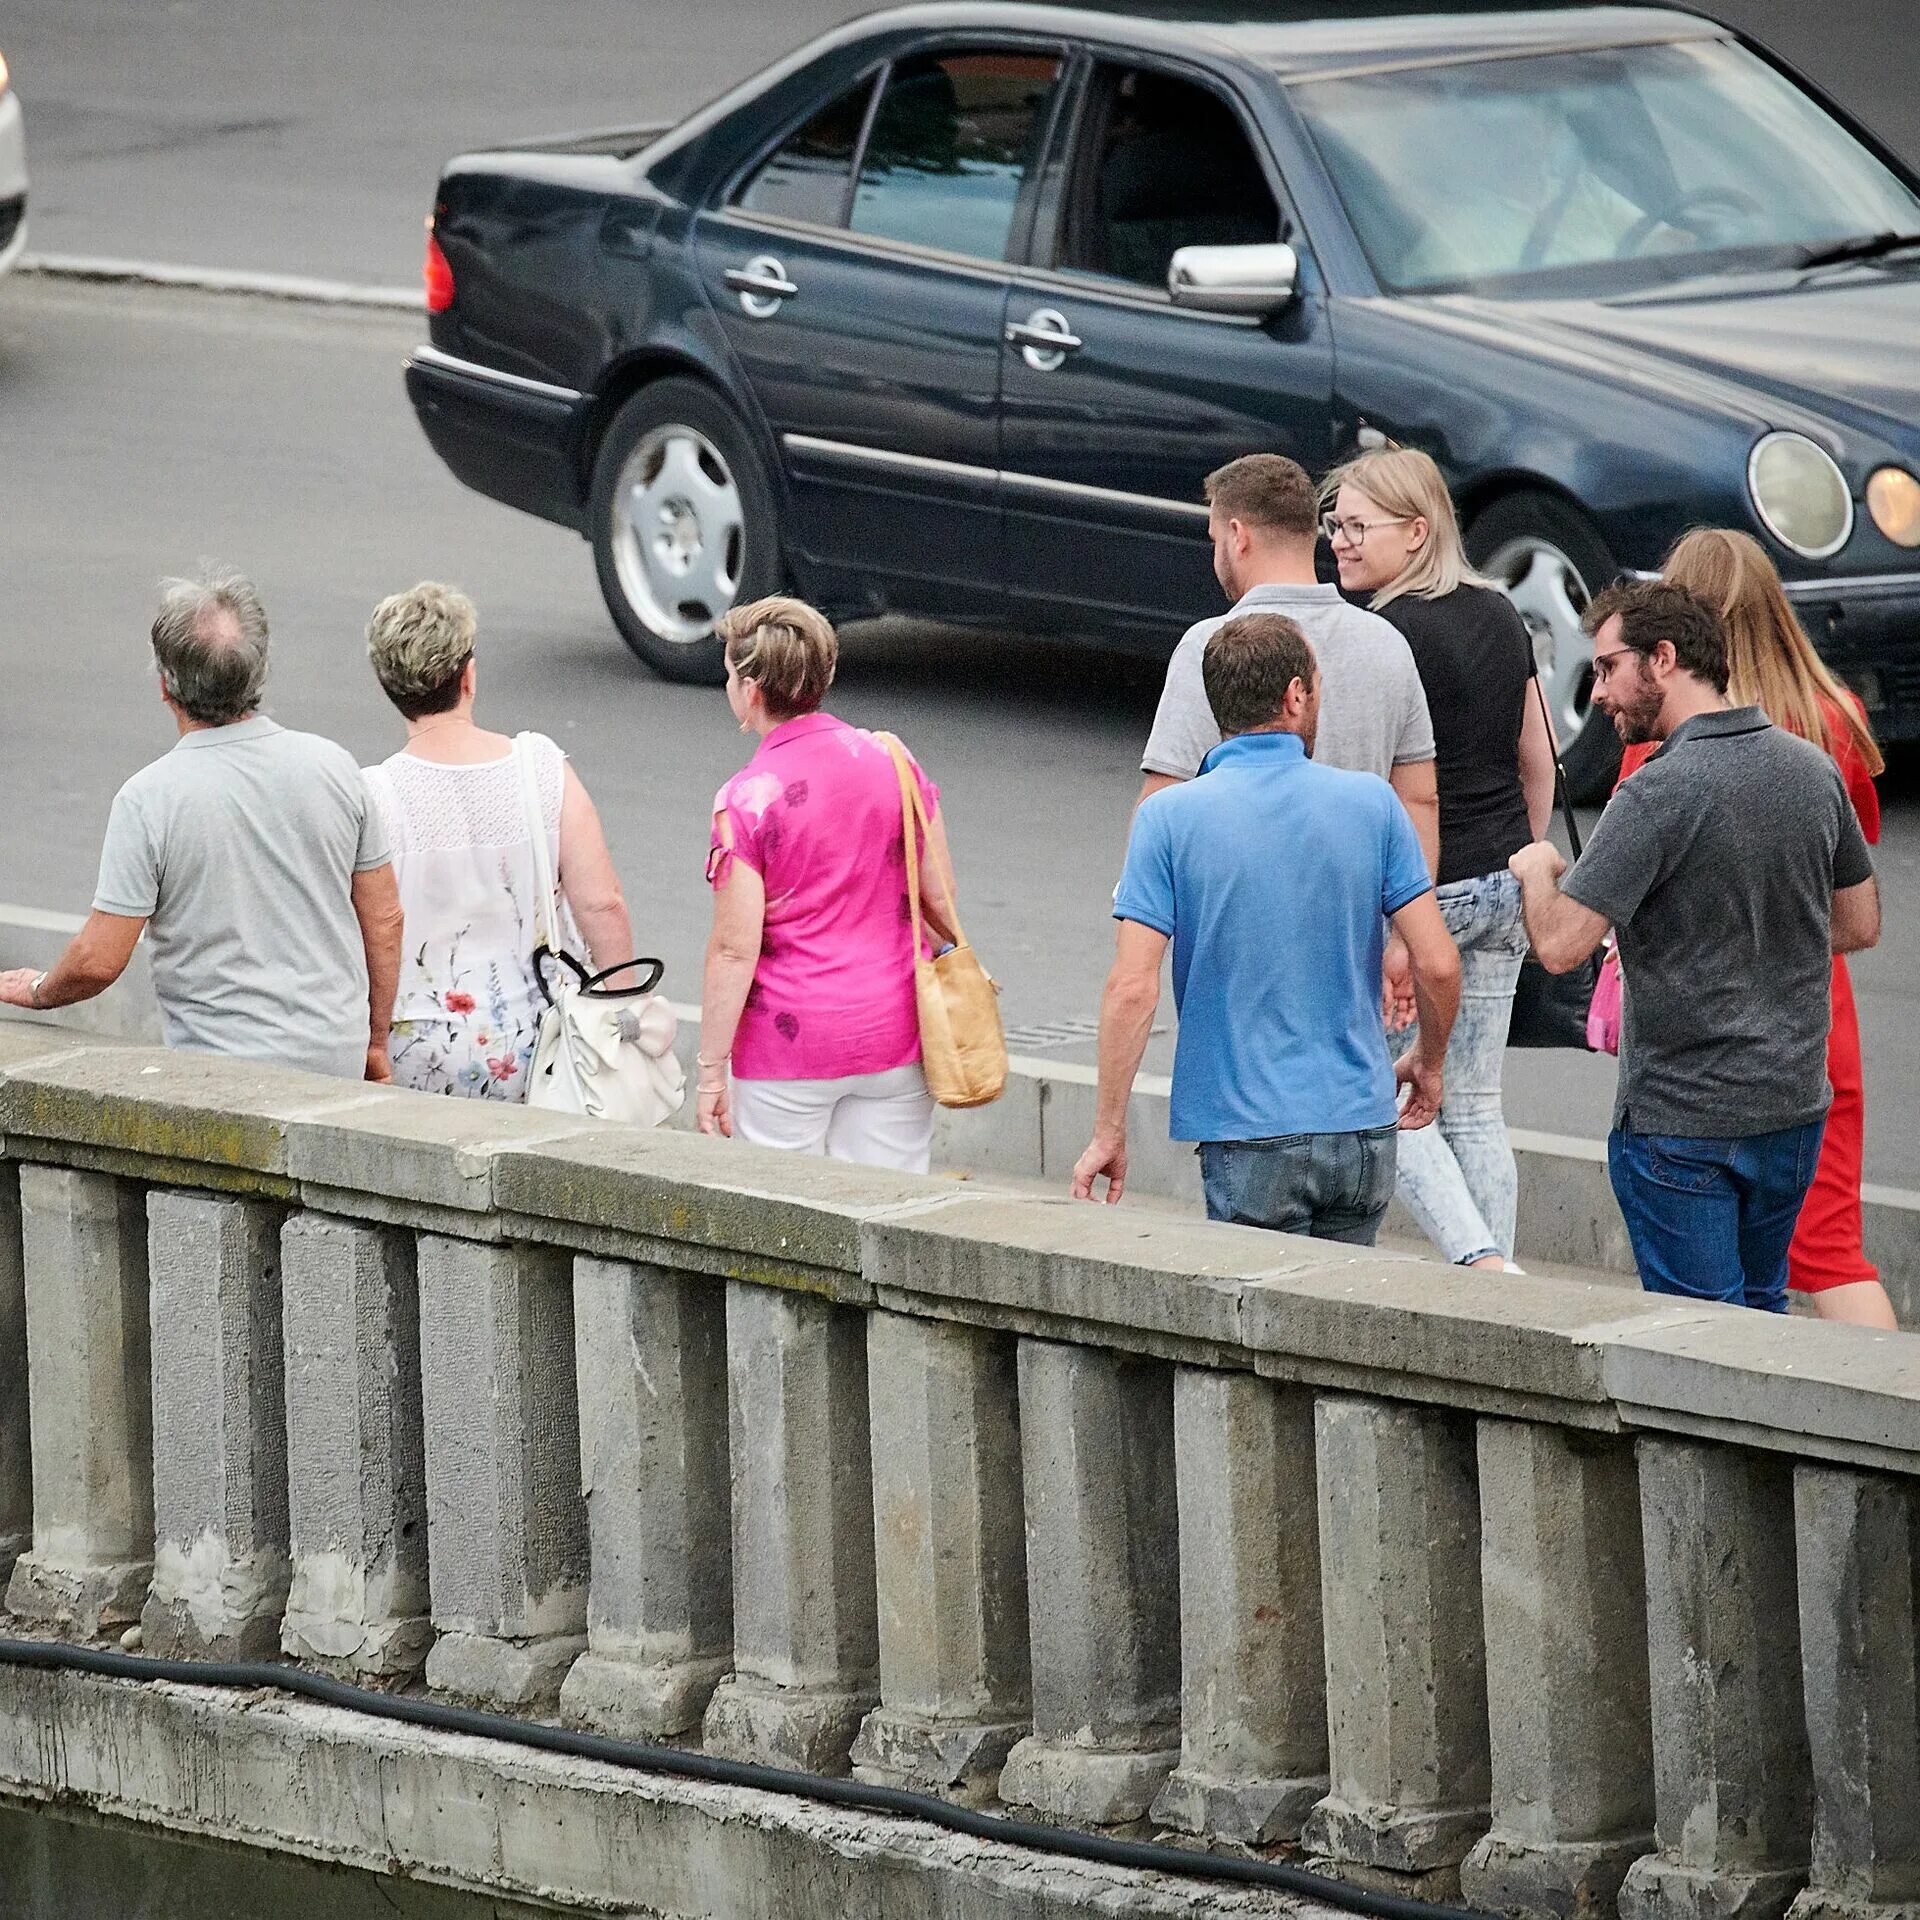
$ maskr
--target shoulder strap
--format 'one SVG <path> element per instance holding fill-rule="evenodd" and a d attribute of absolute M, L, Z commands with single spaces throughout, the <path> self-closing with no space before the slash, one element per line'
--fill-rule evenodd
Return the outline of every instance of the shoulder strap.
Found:
<path fill-rule="evenodd" d="M 890 733 L 876 733 L 875 737 L 884 746 L 894 764 L 900 788 L 902 805 L 902 830 L 915 951 L 920 953 L 923 943 L 923 911 L 919 851 L 923 838 L 931 851 L 930 825 L 910 761 L 902 743 Z M 959 921 L 951 880 L 947 883 L 949 903 L 954 907 L 951 926 L 947 929 L 956 944 L 965 944 L 965 935 Z"/>
<path fill-rule="evenodd" d="M 1540 706 L 1554 760 L 1556 801 L 1566 829 L 1572 859 L 1577 862 L 1582 857 L 1582 840 L 1568 791 L 1565 770 L 1543 687 L 1537 672 L 1529 678 Z"/>
<path fill-rule="evenodd" d="M 530 844 L 535 884 L 535 931 L 537 944 L 557 953 L 562 950 L 557 934 L 556 909 L 556 886 L 539 788 L 535 735 L 523 731 L 514 737 L 513 750 Z"/>

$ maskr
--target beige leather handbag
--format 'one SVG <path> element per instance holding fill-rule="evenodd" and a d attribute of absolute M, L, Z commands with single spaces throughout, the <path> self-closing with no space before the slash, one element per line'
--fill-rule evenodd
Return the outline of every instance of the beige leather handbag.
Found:
<path fill-rule="evenodd" d="M 953 944 L 932 958 L 925 954 L 919 853 L 924 838 L 930 846 L 930 831 L 922 797 L 903 745 L 891 735 L 879 734 L 896 768 L 901 794 L 903 839 L 915 961 L 917 1007 L 923 1069 L 932 1098 L 944 1108 L 973 1108 L 999 1098 L 1007 1077 L 1007 1054 L 998 1003 L 999 990 L 968 943 L 956 915 L 952 927 L 943 929 Z"/>

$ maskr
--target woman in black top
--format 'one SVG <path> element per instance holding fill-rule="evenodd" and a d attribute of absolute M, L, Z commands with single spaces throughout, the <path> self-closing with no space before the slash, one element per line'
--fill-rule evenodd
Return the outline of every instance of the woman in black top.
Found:
<path fill-rule="evenodd" d="M 1325 522 L 1344 590 L 1390 622 L 1406 637 L 1422 680 L 1434 728 L 1441 816 L 1437 899 L 1463 959 L 1462 1000 L 1446 1057 L 1444 1103 L 1436 1126 L 1400 1134 L 1399 1193 L 1437 1248 L 1458 1264 L 1511 1268 L 1518 1178 L 1501 1106 L 1501 1072 L 1515 986 L 1527 947 L 1517 882 L 1507 869 L 1508 856 L 1546 830 L 1552 809 L 1554 752 L 1526 628 L 1505 595 L 1468 569 L 1451 499 L 1439 469 L 1425 452 L 1391 447 L 1361 455 L 1328 478 Z"/>

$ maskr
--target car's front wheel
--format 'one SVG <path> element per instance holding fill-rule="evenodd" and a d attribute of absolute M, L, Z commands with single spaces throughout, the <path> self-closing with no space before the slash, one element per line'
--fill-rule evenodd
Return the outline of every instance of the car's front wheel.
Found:
<path fill-rule="evenodd" d="M 1592 705 L 1592 641 L 1581 628 L 1581 617 L 1592 599 L 1615 575 L 1617 568 L 1597 530 L 1574 508 L 1547 493 L 1513 493 L 1495 501 L 1473 520 L 1465 540 L 1472 564 L 1503 587 L 1520 613 L 1531 638 L 1541 687 L 1545 690 L 1573 799 L 1584 806 L 1605 802 L 1619 769 L 1620 747 L 1612 723 Z"/>
<path fill-rule="evenodd" d="M 766 475 L 745 429 L 723 400 L 697 380 L 671 376 L 646 386 L 625 403 L 606 432 L 596 461 L 590 508 L 592 542 L 601 590 L 617 627 L 630 649 L 664 678 L 677 682 L 717 686 L 725 680 L 724 648 L 712 629 L 731 606 L 777 590 L 781 569 L 774 503 Z"/>

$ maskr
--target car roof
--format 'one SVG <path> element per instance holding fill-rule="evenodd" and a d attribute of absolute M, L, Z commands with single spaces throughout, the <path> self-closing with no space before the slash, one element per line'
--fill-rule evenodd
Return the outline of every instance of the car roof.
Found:
<path fill-rule="evenodd" d="M 1659 6 L 1552 4 L 1521 8 L 1462 0 L 1450 6 L 1430 0 L 1231 0 L 1088 0 L 1078 5 L 1043 4 L 1040 0 L 938 0 L 867 15 L 855 27 L 869 30 L 922 26 L 932 29 L 1037 30 L 1173 50 L 1205 48 L 1241 58 L 1284 78 L 1304 78 L 1361 63 L 1373 68 L 1553 49 L 1733 37 L 1731 29 L 1693 11 Z"/>

